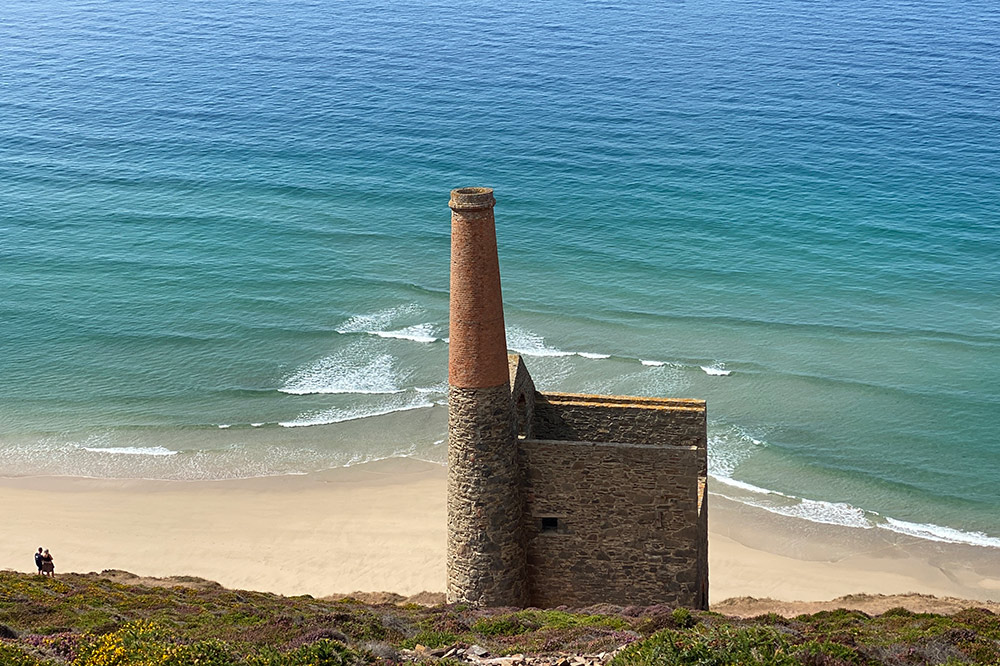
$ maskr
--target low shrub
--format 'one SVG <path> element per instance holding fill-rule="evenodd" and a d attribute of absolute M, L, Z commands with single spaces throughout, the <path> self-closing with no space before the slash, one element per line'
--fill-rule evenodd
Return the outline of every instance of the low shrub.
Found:
<path fill-rule="evenodd" d="M 278 661 L 266 664 L 266 666 L 353 666 L 367 662 L 366 657 L 360 653 L 351 649 L 339 642 L 326 639 L 322 639 L 281 656 Z"/>
<path fill-rule="evenodd" d="M 629 645 L 612 660 L 611 666 L 680 666 L 685 665 L 714 666 L 800 666 L 800 662 L 791 654 L 789 642 L 776 632 L 766 627 L 746 627 L 734 628 L 727 624 L 698 631 L 663 630 L 646 639 Z"/>
<path fill-rule="evenodd" d="M 47 666 L 48 662 L 44 662 L 17 646 L 0 641 L 0 664 L 7 666 Z"/>
<path fill-rule="evenodd" d="M 511 636 L 521 634 L 532 630 L 533 627 L 524 623 L 515 613 L 491 617 L 483 617 L 478 620 L 471 626 L 471 630 L 477 634 L 484 636 Z"/>
<path fill-rule="evenodd" d="M 697 618 L 693 616 L 689 610 L 685 608 L 675 608 L 671 614 L 671 618 L 676 628 L 691 628 L 698 622 Z"/>
<path fill-rule="evenodd" d="M 579 614 L 556 610 L 525 610 L 514 614 L 518 621 L 525 625 L 534 629 L 541 629 L 545 628 L 562 629 L 585 626 L 594 626 L 622 630 L 631 628 L 629 624 L 624 618 L 607 615 L 601 615 Z"/>
<path fill-rule="evenodd" d="M 805 666 L 851 666 L 856 665 L 861 666 L 869 662 L 866 658 L 851 647 L 839 643 L 810 641 L 797 646 L 794 653 L 796 658 Z"/>

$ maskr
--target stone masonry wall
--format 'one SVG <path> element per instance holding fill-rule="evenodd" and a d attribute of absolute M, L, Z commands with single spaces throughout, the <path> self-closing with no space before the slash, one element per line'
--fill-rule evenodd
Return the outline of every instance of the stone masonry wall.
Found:
<path fill-rule="evenodd" d="M 536 392 L 534 383 L 520 355 L 510 354 L 508 358 L 511 397 L 514 405 L 516 431 L 518 435 L 532 437 L 532 425 Z"/>
<path fill-rule="evenodd" d="M 487 606 L 524 606 L 526 602 L 525 552 L 522 529 L 524 505 L 518 451 L 515 441 L 513 411 L 509 385 L 505 384 L 490 388 L 449 388 L 448 546 L 448 600 Z"/>
<path fill-rule="evenodd" d="M 537 394 L 533 411 L 532 436 L 537 439 L 603 442 L 625 442 L 652 445 L 689 446 L 706 447 L 706 408 L 704 400 L 688 400 L 558 394 Z M 708 470 L 701 470 L 702 476 Z"/>
<path fill-rule="evenodd" d="M 529 604 L 542 607 L 563 605 L 580 606 L 603 602 L 625 605 L 674 604 L 699 608 L 707 608 L 707 524 L 705 514 L 699 515 L 700 491 L 699 477 L 705 465 L 705 447 L 632 445 L 522 439 L 519 443 L 525 478 L 526 499 L 524 516 Z"/>

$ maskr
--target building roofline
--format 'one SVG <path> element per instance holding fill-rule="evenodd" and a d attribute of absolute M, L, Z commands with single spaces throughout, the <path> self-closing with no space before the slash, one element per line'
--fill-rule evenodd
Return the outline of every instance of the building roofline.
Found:
<path fill-rule="evenodd" d="M 598 406 L 610 406 L 626 408 L 668 410 L 697 411 L 706 411 L 706 404 L 705 400 L 673 398 L 657 398 L 637 396 L 602 395 L 565 393 L 546 393 L 539 393 L 545 401 L 554 404 L 572 404 Z"/>

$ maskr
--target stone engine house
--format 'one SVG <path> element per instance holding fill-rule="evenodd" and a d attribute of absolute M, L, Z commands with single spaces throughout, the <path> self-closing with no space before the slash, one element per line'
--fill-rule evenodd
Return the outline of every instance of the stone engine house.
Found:
<path fill-rule="evenodd" d="M 507 353 L 493 208 L 495 201 L 490 188 L 460 188 L 451 192 L 452 222 L 449 367 L 448 600 L 491 606 L 584 606 L 602 602 L 624 605 L 674 604 L 694 608 L 708 608 L 706 404 L 700 400 L 538 393 L 522 357 Z"/>

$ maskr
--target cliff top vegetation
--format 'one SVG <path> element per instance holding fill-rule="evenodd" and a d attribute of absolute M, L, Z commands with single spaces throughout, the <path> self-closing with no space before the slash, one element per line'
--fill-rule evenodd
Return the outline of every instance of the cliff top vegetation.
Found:
<path fill-rule="evenodd" d="M 229 589 L 198 579 L 173 578 L 174 585 L 153 586 L 124 584 L 102 574 L 67 574 L 54 579 L 0 571 L 0 664 L 19 666 L 245 665 L 250 666 L 290 666 L 325 664 L 345 666 L 423 662 L 431 666 L 455 666 L 467 662 L 498 666 L 607 664 L 611 666 L 664 666 L 676 664 L 738 664 L 827 666 L 893 664 L 1000 664 L 1000 617 L 986 609 L 970 608 L 951 615 L 912 612 L 898 607 L 874 616 L 858 611 L 836 610 L 788 618 L 771 614 L 746 619 L 665 606 L 541 610 L 477 609 L 462 605 L 368 604 L 352 599 L 317 599 Z"/>

